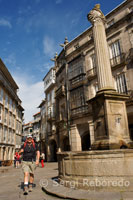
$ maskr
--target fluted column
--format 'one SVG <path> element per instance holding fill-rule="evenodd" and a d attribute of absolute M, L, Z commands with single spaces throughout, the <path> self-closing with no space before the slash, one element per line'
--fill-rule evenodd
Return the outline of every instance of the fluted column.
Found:
<path fill-rule="evenodd" d="M 100 9 L 100 5 L 98 3 L 90 12 L 87 17 L 88 17 L 88 20 L 92 23 L 93 29 L 93 33 L 95 49 L 96 57 L 97 74 L 99 90 L 115 90 L 113 82 L 111 68 L 109 55 L 107 41 L 106 42 L 105 24 L 105 17 L 101 11 Z"/>
<path fill-rule="evenodd" d="M 94 124 L 91 120 L 91 123 L 90 121 L 88 122 L 89 126 L 90 137 L 90 141 L 91 145 L 93 144 L 95 140 L 94 133 Z"/>

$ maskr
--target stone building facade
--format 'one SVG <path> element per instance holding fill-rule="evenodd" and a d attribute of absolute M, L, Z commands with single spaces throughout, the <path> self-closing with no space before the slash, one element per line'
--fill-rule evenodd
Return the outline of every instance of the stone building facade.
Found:
<path fill-rule="evenodd" d="M 25 141 L 28 134 L 32 134 L 33 130 L 33 123 L 32 122 L 28 122 L 30 123 L 23 124 L 22 128 L 23 126 L 23 134 L 22 141 L 24 142 Z"/>
<path fill-rule="evenodd" d="M 46 119 L 45 117 L 46 125 L 45 123 L 46 130 L 46 134 L 45 138 L 46 144 L 46 157 L 47 161 L 56 161 L 57 159 L 56 154 L 57 148 L 57 144 L 58 140 L 56 132 L 55 123 L 56 119 L 55 104 L 55 69 L 53 66 L 46 75 L 43 80 L 44 84 L 44 91 L 46 100 L 45 107 L 45 111 Z"/>
<path fill-rule="evenodd" d="M 104 86 L 102 79 L 98 81 L 96 53 L 92 28 L 90 27 L 69 43 L 66 37 L 63 44 L 60 44 L 63 48 L 59 55 L 56 54 L 54 58 L 55 64 L 49 71 L 43 79 L 44 83 L 45 103 L 43 102 L 39 106 L 42 113 L 45 112 L 44 117 L 41 123 L 41 127 L 45 126 L 45 129 L 43 134 L 45 139 L 42 147 L 44 147 L 47 156 L 47 161 L 56 161 L 56 152 L 69 151 L 85 151 L 90 150 L 94 141 L 94 133 L 96 128 L 94 123 L 93 116 L 92 105 L 87 103 L 95 97 L 100 88 Z M 125 1 L 113 10 L 106 16 L 105 29 L 106 33 L 105 40 L 107 40 L 107 49 L 109 56 L 111 71 L 109 77 L 111 86 L 120 94 L 129 95 L 126 101 L 126 108 L 130 135 L 130 139 L 133 140 L 133 83 L 132 79 L 133 75 L 133 30 L 132 26 L 133 20 L 133 5 L 131 0 Z"/>
<path fill-rule="evenodd" d="M 46 116 L 46 100 L 42 100 L 42 101 L 38 108 L 40 108 L 41 118 L 40 124 L 41 122 L 40 129 L 40 147 L 41 153 L 45 153 L 45 158 L 47 158 L 47 157 L 46 153 L 47 155 L 46 146 L 46 123 L 47 125 Z"/>
<path fill-rule="evenodd" d="M 56 129 L 59 141 L 58 146 L 60 151 L 68 150 L 69 148 L 73 151 L 82 151 L 90 149 L 94 139 L 94 125 L 92 115 L 92 110 L 91 105 L 87 105 L 87 101 L 95 97 L 98 90 L 100 89 L 98 83 L 96 68 L 96 54 L 94 46 L 94 40 L 92 31 L 92 27 L 91 27 L 82 33 L 76 38 L 69 43 L 65 41 L 63 50 L 60 53 L 55 62 L 56 70 L 56 107 L 58 119 L 56 125 Z M 113 81 L 112 86 L 116 89 L 118 93 L 130 95 L 126 103 L 127 112 L 130 135 L 131 141 L 133 138 L 133 100 L 132 96 L 133 92 L 133 83 L 132 79 L 133 75 L 133 30 L 132 26 L 133 20 L 133 5 L 131 0 L 127 0 L 120 5 L 112 11 L 106 16 L 106 34 L 108 47 L 107 51 L 109 51 L 111 69 L 113 77 Z"/>
<path fill-rule="evenodd" d="M 35 139 L 36 142 L 40 144 L 40 134 L 41 120 L 41 113 L 39 112 L 35 114 L 34 113 L 33 118 L 34 118 L 32 122 L 33 127 L 33 131 L 32 134 Z"/>
<path fill-rule="evenodd" d="M 21 105 L 21 101 L 18 96 L 17 94 L 17 90 L 19 89 L 16 83 L 8 70 L 0 58 L 0 159 L 1 161 L 12 160 L 14 159 L 14 152 L 18 150 L 21 146 L 22 135 L 22 131 L 23 109 Z"/>

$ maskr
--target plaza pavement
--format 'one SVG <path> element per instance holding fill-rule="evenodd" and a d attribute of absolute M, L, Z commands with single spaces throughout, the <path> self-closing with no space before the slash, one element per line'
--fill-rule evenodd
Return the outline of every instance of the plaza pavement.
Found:
<path fill-rule="evenodd" d="M 35 186 L 32 192 L 27 195 L 23 195 L 23 175 L 21 167 L 17 169 L 13 167 L 0 167 L 0 200 L 14 200 L 12 199 L 19 200 L 51 200 L 70 199 L 75 200 L 73 199 L 86 200 L 133 200 L 133 191 L 131 192 L 101 192 L 82 190 L 76 190 L 78 189 L 64 187 L 63 185 L 60 185 L 54 181 L 58 175 L 58 167 L 57 163 L 45 163 L 45 167 L 43 168 L 42 169 L 40 165 L 36 170 L 35 173 Z"/>

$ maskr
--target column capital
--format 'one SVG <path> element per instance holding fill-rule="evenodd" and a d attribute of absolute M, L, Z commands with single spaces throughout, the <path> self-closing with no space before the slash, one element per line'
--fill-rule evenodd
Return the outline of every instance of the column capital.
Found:
<path fill-rule="evenodd" d="M 94 8 L 90 11 L 90 14 L 89 12 L 87 16 L 88 20 L 89 21 L 93 24 L 96 22 L 101 22 L 101 20 L 104 24 L 106 21 L 105 16 L 104 15 L 100 9 L 100 4 L 96 4 Z"/>

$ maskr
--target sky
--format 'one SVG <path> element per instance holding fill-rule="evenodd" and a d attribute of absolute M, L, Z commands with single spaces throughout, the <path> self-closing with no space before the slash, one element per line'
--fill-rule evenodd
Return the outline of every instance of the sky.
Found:
<path fill-rule="evenodd" d="M 18 95 L 22 101 L 22 105 L 25 109 L 25 113 L 24 118 L 26 123 L 32 120 L 35 113 L 39 111 L 38 107 L 44 97 L 45 99 L 43 84 L 43 79 L 46 74 L 53 65 L 54 63 L 49 59 L 53 58 L 56 52 L 59 54 L 62 49 L 59 45 L 64 42 L 65 37 L 67 36 L 69 41 L 73 40 L 76 37 L 84 31 L 91 26 L 87 19 L 87 15 L 90 10 L 96 5 L 94 4 L 100 3 L 102 12 L 106 15 L 108 13 L 124 1 L 122 0 L 110 0 L 112 1 L 104 0 L 0 0 L 0 57 L 3 61 L 19 87 Z"/>

